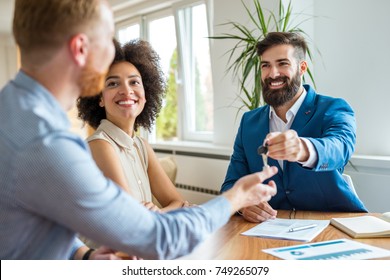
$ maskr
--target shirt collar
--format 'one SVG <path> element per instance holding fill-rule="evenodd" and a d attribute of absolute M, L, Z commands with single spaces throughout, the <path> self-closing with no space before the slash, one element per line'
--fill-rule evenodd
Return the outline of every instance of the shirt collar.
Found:
<path fill-rule="evenodd" d="M 118 145 L 124 148 L 130 149 L 131 150 L 133 148 L 134 144 L 134 139 L 117 126 L 108 120 L 106 119 L 102 119 L 98 129 L 102 130 L 109 135 L 110 138 Z"/>

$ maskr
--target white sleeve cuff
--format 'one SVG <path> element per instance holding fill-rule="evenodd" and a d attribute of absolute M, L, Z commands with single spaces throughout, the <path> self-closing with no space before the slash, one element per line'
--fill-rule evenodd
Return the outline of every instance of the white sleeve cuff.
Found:
<path fill-rule="evenodd" d="M 318 158 L 316 150 L 314 146 L 310 140 L 306 138 L 300 137 L 300 139 L 301 139 L 305 142 L 309 152 L 309 157 L 307 161 L 303 162 L 302 162 L 297 161 L 304 166 L 302 167 L 313 168 L 314 168 L 317 162 Z"/>

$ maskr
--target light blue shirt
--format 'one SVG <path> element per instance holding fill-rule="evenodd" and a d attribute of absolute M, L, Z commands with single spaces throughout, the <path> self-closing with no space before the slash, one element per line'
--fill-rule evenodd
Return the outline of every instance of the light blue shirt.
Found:
<path fill-rule="evenodd" d="M 226 223 L 230 216 L 231 204 L 223 197 L 218 197 L 198 207 L 185 208 L 164 214 L 158 214 L 148 210 L 103 175 L 96 165 L 85 142 L 78 136 L 69 132 L 70 125 L 66 114 L 50 92 L 20 70 L 14 80 L 9 82 L 0 92 L 0 259 L 68 259 L 82 244 L 76 237 L 77 232 L 99 243 L 121 251 L 147 259 L 171 259 L 187 254 L 210 233 L 214 231 Z"/>

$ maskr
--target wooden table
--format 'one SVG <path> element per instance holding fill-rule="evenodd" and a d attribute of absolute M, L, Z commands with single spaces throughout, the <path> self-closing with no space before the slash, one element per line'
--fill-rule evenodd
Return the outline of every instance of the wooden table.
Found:
<path fill-rule="evenodd" d="M 211 236 L 190 254 L 181 259 L 238 260 L 253 260 L 257 259 L 266 260 L 280 259 L 269 254 L 262 252 L 262 249 L 303 244 L 302 242 L 287 240 L 273 239 L 244 236 L 241 233 L 257 225 L 246 221 L 240 216 L 233 216 L 227 224 Z M 317 242 L 337 239 L 346 238 L 390 250 L 390 238 L 353 239 L 333 226 L 330 225 L 314 239 L 310 242 Z M 348 217 L 368 215 L 364 213 L 332 213 L 305 211 L 297 211 L 293 213 L 286 210 L 279 210 L 277 218 L 286 218 L 307 219 L 329 219 L 333 217 Z M 368 214 L 372 216 L 377 214 Z M 381 259 L 390 259 L 389 257 Z"/>

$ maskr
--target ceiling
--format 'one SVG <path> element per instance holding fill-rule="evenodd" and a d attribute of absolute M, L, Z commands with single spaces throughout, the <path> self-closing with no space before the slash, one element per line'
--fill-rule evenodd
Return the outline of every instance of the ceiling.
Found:
<path fill-rule="evenodd" d="M 0 0 L 0 34 L 10 34 L 12 29 L 12 21 L 14 6 L 14 0 Z M 111 5 L 114 11 L 124 7 L 126 7 L 138 4 L 142 2 L 145 2 L 147 0 L 108 0 L 108 1 Z"/>

